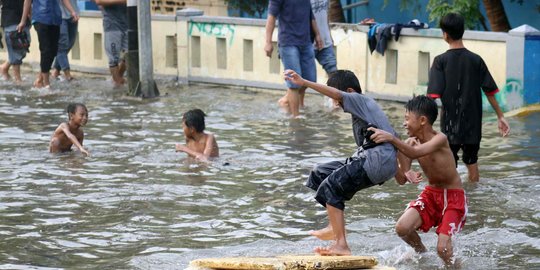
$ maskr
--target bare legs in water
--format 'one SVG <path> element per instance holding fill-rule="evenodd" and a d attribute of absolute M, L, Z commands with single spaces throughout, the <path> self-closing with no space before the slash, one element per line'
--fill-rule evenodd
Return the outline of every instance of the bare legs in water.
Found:
<path fill-rule="evenodd" d="M 331 245 L 326 247 L 317 247 L 313 250 L 318 254 L 326 256 L 339 255 L 337 256 L 351 255 L 351 251 L 347 243 L 346 239 L 344 215 L 344 211 L 328 204 L 326 206 L 329 222 L 328 226 L 320 230 L 314 231 L 310 233 L 312 235 L 322 240 L 332 240 L 336 241 Z"/>
<path fill-rule="evenodd" d="M 5 80 L 10 80 L 11 78 L 10 74 L 9 76 L 9 70 L 11 66 L 13 69 L 14 81 L 16 84 L 20 84 L 22 83 L 22 79 L 20 71 L 20 65 L 12 65 L 7 61 L 6 61 L 1 65 L 0 66 L 0 74 L 3 78 Z"/>

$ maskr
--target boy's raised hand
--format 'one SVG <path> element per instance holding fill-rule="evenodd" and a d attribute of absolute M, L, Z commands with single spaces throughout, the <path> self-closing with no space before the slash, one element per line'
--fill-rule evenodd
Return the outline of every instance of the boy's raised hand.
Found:
<path fill-rule="evenodd" d="M 284 71 L 284 79 L 293 83 L 297 85 L 302 86 L 304 85 L 304 79 L 298 74 L 294 71 L 289 69 Z"/>
<path fill-rule="evenodd" d="M 410 170 L 406 172 L 405 175 L 407 179 L 410 183 L 416 184 L 420 183 L 423 179 L 423 177 L 421 173 L 420 172 L 416 172 L 412 170 Z"/>

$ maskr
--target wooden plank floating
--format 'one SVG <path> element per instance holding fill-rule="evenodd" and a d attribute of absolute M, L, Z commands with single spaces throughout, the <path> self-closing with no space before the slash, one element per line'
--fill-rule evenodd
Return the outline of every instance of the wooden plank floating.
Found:
<path fill-rule="evenodd" d="M 251 270 L 295 270 L 348 269 L 392 269 L 394 268 L 378 267 L 376 258 L 372 256 L 324 256 L 312 255 L 294 256 L 265 257 L 242 257 L 214 258 L 200 259 L 191 261 L 190 266 L 195 268 L 218 269 Z"/>

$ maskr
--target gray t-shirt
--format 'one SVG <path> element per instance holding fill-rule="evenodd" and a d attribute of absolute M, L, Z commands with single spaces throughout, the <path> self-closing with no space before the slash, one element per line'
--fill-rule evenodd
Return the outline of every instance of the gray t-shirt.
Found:
<path fill-rule="evenodd" d="M 359 147 L 363 144 L 364 138 L 362 132 L 362 128 L 366 127 L 369 123 L 376 125 L 380 129 L 384 130 L 392 134 L 396 135 L 396 133 L 390 124 L 388 119 L 378 104 L 371 98 L 361 94 L 355 93 L 347 93 L 343 92 L 343 105 L 344 111 L 350 113 L 352 117 L 353 132 L 357 146 Z M 366 160 L 363 167 L 371 181 L 376 184 L 382 183 L 395 176 L 397 168 L 397 150 L 391 143 L 384 143 L 375 147 L 365 150 L 359 155 L 366 155 Z"/>
<path fill-rule="evenodd" d="M 64 6 L 63 1 L 59 1 L 62 14 L 62 19 L 69 19 L 72 17 L 68 9 Z M 77 0 L 70 0 L 71 5 L 76 13 L 78 14 L 80 13 L 78 5 Z"/>
<path fill-rule="evenodd" d="M 127 8 L 126 4 L 115 4 L 113 5 L 102 6 L 103 20 L 103 26 L 105 32 L 114 31 L 118 31 L 127 32 Z"/>
<path fill-rule="evenodd" d="M 329 27 L 328 20 L 329 0 L 311 0 L 312 11 L 314 15 L 321 38 L 323 42 L 323 48 L 331 47 L 333 44 Z"/>

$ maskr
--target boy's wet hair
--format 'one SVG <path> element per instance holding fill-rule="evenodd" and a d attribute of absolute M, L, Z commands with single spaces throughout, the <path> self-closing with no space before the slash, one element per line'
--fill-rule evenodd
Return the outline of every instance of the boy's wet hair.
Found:
<path fill-rule="evenodd" d="M 424 95 L 419 95 L 408 101 L 405 106 L 406 110 L 413 113 L 417 114 L 419 116 L 426 116 L 430 124 L 433 125 L 433 124 L 437 118 L 438 114 L 438 107 L 435 101 L 431 98 Z"/>
<path fill-rule="evenodd" d="M 352 71 L 348 70 L 338 70 L 333 72 L 329 75 L 329 79 L 327 81 L 327 85 L 335 88 L 342 91 L 346 92 L 348 88 L 351 88 L 358 93 L 363 93 L 358 79 Z"/>
<path fill-rule="evenodd" d="M 202 110 L 198 109 L 193 109 L 184 113 L 182 119 L 186 126 L 192 128 L 196 128 L 194 129 L 198 132 L 203 132 L 205 128 L 205 117 L 206 115 Z"/>
<path fill-rule="evenodd" d="M 443 32 L 447 33 L 453 41 L 454 40 L 461 40 L 464 33 L 464 19 L 461 15 L 454 13 L 448 13 L 440 19 L 439 25 Z"/>
<path fill-rule="evenodd" d="M 69 115 L 74 114 L 76 111 L 78 107 L 82 107 L 87 113 L 88 111 L 85 105 L 81 103 L 71 103 L 67 106 L 66 110 L 68 114 Z"/>

